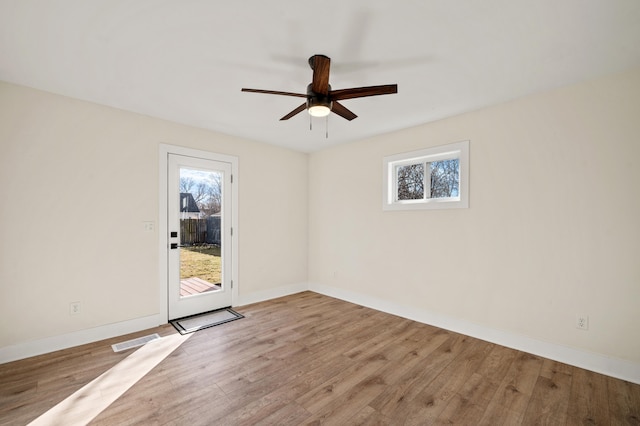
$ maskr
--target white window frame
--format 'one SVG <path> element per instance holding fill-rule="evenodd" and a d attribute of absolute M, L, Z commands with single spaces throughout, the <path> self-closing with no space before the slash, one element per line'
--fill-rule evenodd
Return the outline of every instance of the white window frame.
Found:
<path fill-rule="evenodd" d="M 400 210 L 469 208 L 469 140 L 410 152 L 383 157 L 383 210 L 389 211 Z M 425 185 L 425 198 L 414 200 L 397 200 L 397 170 L 399 166 L 438 161 L 457 158 L 459 162 L 459 193 L 457 197 L 437 198 L 428 198 L 428 185 Z"/>

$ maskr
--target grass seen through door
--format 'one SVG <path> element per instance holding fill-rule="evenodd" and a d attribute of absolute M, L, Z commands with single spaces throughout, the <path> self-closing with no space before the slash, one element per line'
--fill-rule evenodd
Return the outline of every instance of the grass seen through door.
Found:
<path fill-rule="evenodd" d="M 205 245 L 201 246 L 181 247 L 180 256 L 180 279 L 185 279 L 195 277 L 202 279 L 212 284 L 221 283 L 221 251 L 219 246 L 211 245 Z"/>

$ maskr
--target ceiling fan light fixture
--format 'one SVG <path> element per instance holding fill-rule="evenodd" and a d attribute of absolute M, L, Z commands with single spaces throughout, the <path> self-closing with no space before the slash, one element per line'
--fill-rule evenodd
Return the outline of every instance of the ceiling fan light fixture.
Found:
<path fill-rule="evenodd" d="M 313 105 L 315 106 L 311 106 L 308 108 L 308 112 L 311 116 L 318 117 L 324 117 L 330 114 L 331 110 L 328 106 L 324 105 Z"/>

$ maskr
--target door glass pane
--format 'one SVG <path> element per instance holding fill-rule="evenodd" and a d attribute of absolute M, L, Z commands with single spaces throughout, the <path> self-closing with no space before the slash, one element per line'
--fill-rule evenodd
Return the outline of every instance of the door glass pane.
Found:
<path fill-rule="evenodd" d="M 180 297 L 187 297 L 222 289 L 222 237 L 221 232 L 222 216 L 222 188 L 223 176 L 221 172 L 180 167 L 180 174 L 180 277 Z"/>

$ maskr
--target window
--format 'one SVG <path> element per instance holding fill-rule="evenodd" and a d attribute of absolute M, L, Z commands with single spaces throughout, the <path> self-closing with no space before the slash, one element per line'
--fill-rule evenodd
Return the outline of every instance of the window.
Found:
<path fill-rule="evenodd" d="M 452 144 L 384 157 L 383 166 L 384 185 L 383 202 L 383 210 L 468 208 L 469 164 L 469 141 Z"/>

